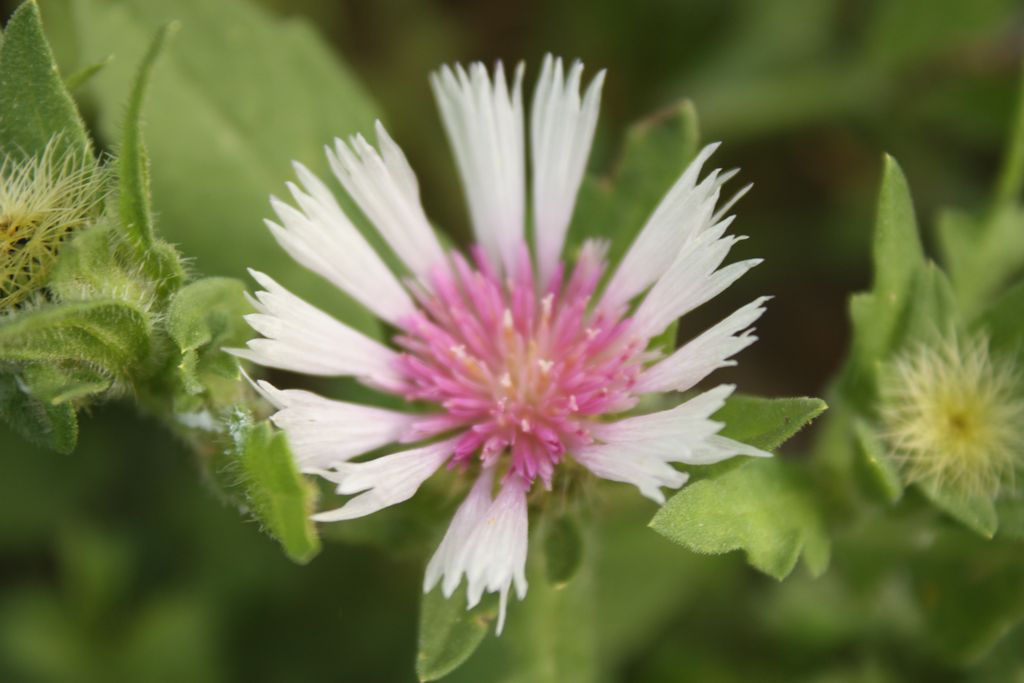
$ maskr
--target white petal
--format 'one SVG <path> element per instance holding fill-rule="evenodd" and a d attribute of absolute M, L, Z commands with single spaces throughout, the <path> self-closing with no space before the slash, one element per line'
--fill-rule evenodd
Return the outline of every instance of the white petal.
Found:
<path fill-rule="evenodd" d="M 377 142 L 381 149 L 380 154 L 361 135 L 353 137 L 347 146 L 341 139 L 335 139 L 335 150 L 327 149 L 327 155 L 332 169 L 349 194 L 375 226 L 389 245 L 415 275 L 426 277 L 434 265 L 443 262 L 444 254 L 436 235 L 425 214 L 420 201 L 418 184 L 405 156 L 378 121 L 376 125 Z"/>
<path fill-rule="evenodd" d="M 528 521 L 526 495 L 530 485 L 517 476 L 506 477 L 496 498 L 490 500 L 493 472 L 485 470 L 458 511 L 441 545 L 428 567 L 424 588 L 429 591 L 443 575 L 442 588 L 446 597 L 450 597 L 464 574 L 467 580 L 467 608 L 477 605 L 485 592 L 499 592 L 499 615 L 495 633 L 500 635 L 504 624 L 508 594 L 513 583 L 521 600 L 527 592 L 525 569 L 528 541 Z"/>
<path fill-rule="evenodd" d="M 688 479 L 688 475 L 675 469 L 664 460 L 648 455 L 632 453 L 629 444 L 596 444 L 585 447 L 572 455 L 572 457 L 597 476 L 607 479 L 635 485 L 643 495 L 663 505 L 666 499 L 659 488 L 664 487 L 676 489 L 682 486 Z"/>
<path fill-rule="evenodd" d="M 456 161 L 466 195 L 476 239 L 496 266 L 502 264 L 511 272 L 524 232 L 525 176 L 523 114 L 521 89 L 523 66 L 517 67 L 511 92 L 506 83 L 504 69 L 499 62 L 495 69 L 492 83 L 483 64 L 472 63 L 468 72 L 459 64 L 453 70 L 446 65 L 431 75 L 431 84 Z"/>
<path fill-rule="evenodd" d="M 398 442 L 408 433 L 412 424 L 423 417 L 354 403 L 332 400 L 304 390 L 280 390 L 263 380 L 255 384 L 262 394 L 279 409 L 271 418 L 275 425 L 285 431 L 299 467 L 304 471 L 314 468 L 330 467 L 393 442 Z"/>
<path fill-rule="evenodd" d="M 296 261 L 320 275 L 351 296 L 383 320 L 397 325 L 401 319 L 415 310 L 411 299 L 398 280 L 347 217 L 325 185 L 312 172 L 295 162 L 296 172 L 305 189 L 288 182 L 288 187 L 300 210 L 272 197 L 270 202 L 281 222 L 264 221 L 277 241 Z"/>
<path fill-rule="evenodd" d="M 533 201 L 536 255 L 541 283 L 547 283 L 558 263 L 593 139 L 600 103 L 601 90 L 605 74 L 603 70 L 591 81 L 581 101 L 579 90 L 583 65 L 576 60 L 565 79 L 561 59 L 554 59 L 550 54 L 545 57 L 532 103 L 530 123 Z"/>
<path fill-rule="evenodd" d="M 695 449 L 693 457 L 689 464 L 712 464 L 739 455 L 758 457 L 771 457 L 771 453 L 726 437 L 718 435 L 713 435 Z"/>
<path fill-rule="evenodd" d="M 442 592 L 446 598 L 450 598 L 458 585 L 462 574 L 455 571 L 454 563 L 472 532 L 477 522 L 482 518 L 492 502 L 491 492 L 493 487 L 494 467 L 483 469 L 469 493 L 456 512 L 441 543 L 428 564 L 424 579 L 424 592 L 430 592 L 443 576 Z"/>
<path fill-rule="evenodd" d="M 376 458 L 367 462 L 355 463 L 341 463 L 333 466 L 333 470 L 316 470 L 317 474 L 338 484 L 337 492 L 341 494 L 351 494 L 363 492 L 351 499 L 341 508 L 318 513 L 312 516 L 315 521 L 324 522 L 347 520 L 367 515 L 411 498 L 426 479 L 436 472 L 455 450 L 455 438 L 422 447 Z"/>
<path fill-rule="evenodd" d="M 668 357 L 648 368 L 640 375 L 634 388 L 637 393 L 684 391 L 690 389 L 718 368 L 735 365 L 735 361 L 727 360 L 757 340 L 750 327 L 764 312 L 764 304 L 770 297 L 762 297 L 741 308 L 725 319 L 678 349 Z"/>
<path fill-rule="evenodd" d="M 264 366 L 323 376 L 353 376 L 373 386 L 396 392 L 401 386 L 401 378 L 396 369 L 397 354 L 383 345 L 342 323 L 293 294 L 265 274 L 250 270 L 253 277 L 265 289 L 256 293 L 253 303 L 257 313 L 244 316 L 248 323 L 264 337 L 248 341 L 248 349 L 228 349 L 229 352 Z"/>
<path fill-rule="evenodd" d="M 641 338 L 650 338 L 658 334 L 676 319 L 717 295 L 762 260 L 754 259 L 731 264 L 716 271 L 735 242 L 742 238 L 733 236 L 725 237 L 720 236 L 732 221 L 728 218 L 709 229 L 685 245 L 669 268 L 658 280 L 645 297 L 633 316 L 633 332 Z"/>
<path fill-rule="evenodd" d="M 619 444 L 625 447 L 626 457 L 632 457 L 636 454 L 648 455 L 664 460 L 700 464 L 694 462 L 695 452 L 704 441 L 718 432 L 722 425 L 709 418 L 724 405 L 725 400 L 735 388 L 731 385 L 721 385 L 684 402 L 673 408 L 648 414 L 640 415 L 594 426 L 592 432 L 599 441 L 608 444 Z"/>
<path fill-rule="evenodd" d="M 666 271 L 684 245 L 691 239 L 710 227 L 721 185 L 729 176 L 720 177 L 714 172 L 698 184 L 697 179 L 704 164 L 718 146 L 717 142 L 703 148 L 660 202 L 632 244 L 610 281 L 603 299 L 603 304 L 614 309 L 623 305 L 652 284 Z"/>
<path fill-rule="evenodd" d="M 675 462 L 697 465 L 710 464 L 737 455 L 766 456 L 771 454 L 716 434 L 723 424 L 711 420 L 711 416 L 720 409 L 735 387 L 721 385 L 668 410 L 623 419 L 616 422 L 599 425 L 593 432 L 598 441 L 579 450 L 572 457 L 601 478 L 630 483 L 638 487 L 642 494 L 661 504 L 665 501 L 660 487 L 680 488 L 689 476 L 672 468 L 668 463 Z"/>

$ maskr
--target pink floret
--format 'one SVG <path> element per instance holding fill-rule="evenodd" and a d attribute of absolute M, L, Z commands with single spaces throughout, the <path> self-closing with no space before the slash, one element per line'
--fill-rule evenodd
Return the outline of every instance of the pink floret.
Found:
<path fill-rule="evenodd" d="M 452 253 L 450 262 L 436 266 L 428 283 L 410 285 L 420 308 L 405 320 L 395 342 L 404 350 L 398 361 L 404 380 L 404 398 L 437 404 L 442 411 L 425 417 L 412 431 L 423 435 L 462 430 L 451 465 L 465 464 L 478 455 L 488 465 L 508 453 L 508 473 L 532 481 L 539 477 L 549 489 L 555 467 L 567 452 L 593 441 L 591 428 L 602 415 L 629 410 L 638 401 L 631 390 L 650 355 L 646 353 L 647 340 L 631 335 L 629 317 L 593 306 L 593 298 L 605 269 L 604 249 L 596 241 L 585 244 L 570 278 L 565 282 L 562 266 L 543 288 L 535 280 L 528 252 L 523 245 L 516 267 L 504 282 L 480 250 L 474 250 L 472 265 L 460 254 Z"/>

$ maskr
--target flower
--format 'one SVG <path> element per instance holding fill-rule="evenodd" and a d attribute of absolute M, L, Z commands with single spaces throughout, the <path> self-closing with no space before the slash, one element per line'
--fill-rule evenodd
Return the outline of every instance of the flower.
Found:
<path fill-rule="evenodd" d="M 900 465 L 908 483 L 920 482 L 970 496 L 997 497 L 1005 486 L 1013 481 L 1015 471 L 1021 464 L 1024 451 L 1024 401 L 1021 397 L 1017 372 L 1008 361 L 993 359 L 985 336 L 962 339 L 954 333 L 941 341 L 923 344 L 900 355 L 889 364 L 882 386 L 881 417 L 892 458 Z"/>
<path fill-rule="evenodd" d="M 40 155 L 20 161 L 8 156 L 0 165 L 0 310 L 15 306 L 44 285 L 56 261 L 60 245 L 74 231 L 85 226 L 95 215 L 103 200 L 102 175 L 91 157 L 60 151 L 60 137 L 54 137 Z"/>
<path fill-rule="evenodd" d="M 567 231 L 595 129 L 604 71 L 597 75 L 580 95 L 583 66 L 577 61 L 568 71 L 550 55 L 543 64 L 530 116 L 532 248 L 528 247 L 522 65 L 508 83 L 500 62 L 490 77 L 483 65 L 443 67 L 430 79 L 466 194 L 476 242 L 468 255 L 445 250 L 424 214 L 415 175 L 397 145 L 378 122 L 376 149 L 359 135 L 326 151 L 331 167 L 345 189 L 408 270 L 404 280 L 395 275 L 355 228 L 324 183 L 302 165 L 295 165 L 300 185 L 288 184 L 296 206 L 271 198 L 279 222 L 266 221 L 278 243 L 300 263 L 323 276 L 397 330 L 393 347 L 374 341 L 294 296 L 265 274 L 252 272 L 261 287 L 248 321 L 262 336 L 234 353 L 262 365 L 310 374 L 351 376 L 378 390 L 431 406 L 429 413 L 397 411 L 332 400 L 301 390 L 279 390 L 263 380 L 257 386 L 279 411 L 271 419 L 286 432 L 301 469 L 336 483 L 338 494 L 355 495 L 342 507 L 313 516 L 323 522 L 356 518 L 406 500 L 443 465 L 477 477 L 426 570 L 424 590 L 439 584 L 448 598 L 465 576 L 470 608 L 487 592 L 500 593 L 499 634 L 512 586 L 521 600 L 527 591 L 528 493 L 551 486 L 555 470 L 569 457 L 599 477 L 633 484 L 652 500 L 665 502 L 661 487 L 679 488 L 688 477 L 670 463 L 707 464 L 740 454 L 764 457 L 767 453 L 718 435 L 721 424 L 711 419 L 733 389 L 722 385 L 663 411 L 623 417 L 646 394 L 687 391 L 753 341 L 750 326 L 762 315 L 765 297 L 747 305 L 665 358 L 649 343 L 683 314 L 714 297 L 760 261 L 754 259 L 720 267 L 738 237 L 724 235 L 733 219 L 715 208 L 721 188 L 733 173 L 698 175 L 716 146 L 704 147 L 660 203 L 615 271 L 606 279 L 606 244 L 585 241 L 571 270 L 562 260 Z M 361 463 L 351 459 L 395 442 L 409 447 Z"/>

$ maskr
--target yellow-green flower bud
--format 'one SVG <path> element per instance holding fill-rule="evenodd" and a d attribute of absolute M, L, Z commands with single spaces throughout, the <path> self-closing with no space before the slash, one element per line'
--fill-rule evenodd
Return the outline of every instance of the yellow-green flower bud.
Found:
<path fill-rule="evenodd" d="M 103 180 L 99 165 L 92 159 L 73 154 L 58 154 L 56 142 L 52 141 L 40 156 L 21 161 L 5 160 L 0 166 L 0 311 L 11 308 L 45 285 L 55 262 L 62 242 L 95 218 L 103 199 Z"/>
<path fill-rule="evenodd" d="M 1017 370 L 1009 361 L 994 359 L 984 336 L 962 341 L 954 335 L 938 343 L 921 346 L 900 356 L 887 366 L 882 387 L 881 416 L 893 459 L 900 464 L 907 483 L 922 482 L 964 495 L 995 498 L 1011 483 L 1024 457 L 1024 399 L 1021 395 Z"/>

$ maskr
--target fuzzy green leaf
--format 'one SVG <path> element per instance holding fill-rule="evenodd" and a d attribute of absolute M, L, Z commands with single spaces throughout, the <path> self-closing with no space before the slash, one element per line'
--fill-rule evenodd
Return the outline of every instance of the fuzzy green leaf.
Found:
<path fill-rule="evenodd" d="M 478 653 L 453 675 L 452 680 L 467 683 L 494 679 L 494 670 L 502 672 L 498 679 L 504 683 L 593 683 L 600 680 L 596 630 L 597 626 L 593 545 L 583 540 L 584 557 L 572 582 L 556 585 L 546 580 L 546 563 L 541 547 L 543 540 L 538 528 L 531 535 L 526 569 L 530 592 L 521 603 L 510 596 L 505 630 L 500 637 L 485 640 Z"/>
<path fill-rule="evenodd" d="M 105 391 L 111 386 L 112 380 L 89 366 L 76 366 L 68 367 L 50 364 L 32 364 L 23 369 L 22 376 L 25 387 L 32 396 L 53 405 L 70 402 Z"/>
<path fill-rule="evenodd" d="M 940 215 L 938 226 L 938 236 L 944 262 L 955 285 L 958 304 L 968 314 L 974 314 L 1005 287 L 1009 279 L 1024 270 L 1024 209 L 1015 204 L 1007 204 L 981 219 L 961 212 L 947 211 Z"/>
<path fill-rule="evenodd" d="M 995 201 L 997 206 L 1019 202 L 1021 193 L 1024 188 L 1024 62 L 1019 71 L 1019 80 L 1017 100 L 1013 119 L 1011 123 L 1011 132 L 1003 164 L 996 187 Z"/>
<path fill-rule="evenodd" d="M 547 517 L 542 523 L 541 535 L 543 544 L 545 573 L 548 582 L 556 586 L 561 586 L 571 581 L 580 568 L 583 556 L 583 536 L 579 522 L 572 514 L 566 513 Z"/>
<path fill-rule="evenodd" d="M 961 492 L 942 487 L 932 483 L 921 483 L 918 487 L 921 491 L 934 505 L 953 518 L 984 538 L 991 539 L 995 534 L 999 524 L 999 520 L 994 502 L 989 497 L 981 495 L 968 495 Z"/>
<path fill-rule="evenodd" d="M 933 340 L 937 334 L 943 334 L 957 325 L 959 314 L 952 285 L 945 273 L 932 262 L 928 262 L 916 272 L 910 290 L 909 301 L 913 302 L 907 309 L 899 335 L 899 345 L 904 346 L 918 342 Z"/>
<path fill-rule="evenodd" d="M 716 413 L 713 419 L 726 423 L 720 434 L 767 451 L 775 450 L 809 424 L 827 409 L 827 404 L 822 399 L 805 397 L 772 399 L 739 394 L 729 398 L 723 408 Z"/>
<path fill-rule="evenodd" d="M 21 158 L 40 155 L 52 138 L 58 137 L 59 152 L 67 152 L 83 156 L 91 154 L 91 145 L 76 107 L 59 76 L 53 55 L 43 33 L 38 7 L 33 0 L 21 4 L 11 17 L 4 32 L 4 39 L 0 47 L 0 151 L 6 157 Z"/>
<path fill-rule="evenodd" d="M 253 424 L 245 417 L 239 417 L 231 426 L 243 484 L 250 508 L 265 530 L 280 542 L 287 555 L 294 561 L 301 564 L 309 562 L 320 550 L 320 541 L 310 517 L 315 508 L 317 489 L 298 472 L 284 434 L 273 429 L 268 422 Z"/>
<path fill-rule="evenodd" d="M 902 171 L 895 159 L 886 155 L 878 200 L 873 248 L 874 277 L 872 290 L 879 299 L 880 317 L 886 320 L 896 319 L 897 303 L 905 297 L 914 272 L 925 263 L 909 187 Z"/>
<path fill-rule="evenodd" d="M 650 527 L 672 541 L 699 553 L 718 554 L 743 549 L 750 565 L 781 581 L 790 573 L 801 556 L 811 574 L 817 576 L 824 572 L 829 560 L 830 544 L 809 483 L 794 466 L 778 458 L 750 460 L 739 466 L 686 486 L 663 506 L 650 522 Z"/>
<path fill-rule="evenodd" d="M 1003 538 L 1024 541 L 1024 497 L 1017 493 L 1017 496 L 999 501 L 997 505 L 997 512 L 999 520 L 998 537 Z"/>
<path fill-rule="evenodd" d="M 595 612 L 595 583 L 592 559 L 586 551 L 572 582 L 555 585 L 544 580 L 545 569 L 542 554 L 532 551 L 528 558 L 527 575 L 530 582 L 530 592 L 523 602 L 510 605 L 507 630 L 501 638 L 507 638 L 512 662 L 506 683 L 592 683 L 598 679 Z"/>
<path fill-rule="evenodd" d="M 105 67 L 111 62 L 112 57 L 108 57 L 102 60 L 86 66 L 76 71 L 65 78 L 65 86 L 68 91 L 72 92 L 84 86 Z"/>
<path fill-rule="evenodd" d="M 852 351 L 842 379 L 842 387 L 847 397 L 861 406 L 875 393 L 874 365 L 889 353 L 897 342 L 915 277 L 925 262 L 908 184 L 898 164 L 892 157 L 886 156 L 878 201 L 873 246 L 874 279 L 871 291 L 851 297 L 850 312 L 853 325 Z"/>
<path fill-rule="evenodd" d="M 243 282 L 229 278 L 205 278 L 192 283 L 178 291 L 172 300 L 167 313 L 167 328 L 182 355 L 180 367 L 186 388 L 192 393 L 199 393 L 209 384 L 200 380 L 200 375 L 207 374 L 230 378 L 237 377 L 237 365 L 234 359 L 221 350 L 226 346 L 239 346 L 250 334 L 242 316 L 252 310 L 244 295 L 245 289 Z"/>
<path fill-rule="evenodd" d="M 904 489 L 901 477 L 890 457 L 886 455 L 884 447 L 880 438 L 873 428 L 863 421 L 858 421 L 854 427 L 859 452 L 861 457 L 860 461 L 873 489 L 878 491 L 884 500 L 890 503 L 895 503 L 902 497 Z"/>
<path fill-rule="evenodd" d="M 683 101 L 635 124 L 628 130 L 620 159 L 613 173 L 607 178 L 584 177 L 568 239 L 570 245 L 578 246 L 584 238 L 602 237 L 610 241 L 609 259 L 613 262 L 622 256 L 662 198 L 697 153 L 699 130 L 696 112 L 691 101 Z"/>
<path fill-rule="evenodd" d="M 923 621 L 936 652 L 944 659 L 961 664 L 976 664 L 997 645 L 1024 617 L 1024 558 L 1017 543 L 999 543 L 948 531 L 940 534 L 928 553 L 914 554 L 911 567 L 915 591 L 922 611 Z"/>
<path fill-rule="evenodd" d="M 14 315 L 0 325 L 0 361 L 11 363 L 46 363 L 74 368 L 81 367 L 90 368 L 111 379 L 125 378 L 140 367 L 150 353 L 150 331 L 148 317 L 137 308 L 122 301 L 90 301 L 59 304 Z"/>
<path fill-rule="evenodd" d="M 288 259 L 261 222 L 269 215 L 268 194 L 286 192 L 284 182 L 295 178 L 289 163 L 297 158 L 326 180 L 331 177 L 322 148 L 336 136 L 372 131 L 375 109 L 365 91 L 308 23 L 296 17 L 281 21 L 255 3 L 238 0 L 168 0 L 162 3 L 145 0 L 81 0 L 79 16 L 83 59 L 97 59 L 114 52 L 115 60 L 91 85 L 99 103 L 98 128 L 107 140 L 119 140 L 124 102 L 135 80 L 134 68 L 148 49 L 154 31 L 171 21 L 179 21 L 182 28 L 155 71 L 146 96 L 145 138 L 151 165 L 153 209 L 160 218 L 161 233 L 191 257 L 198 272 L 243 277 L 248 266 L 271 273 L 282 284 L 361 330 L 376 334 L 380 329 L 371 315 L 314 274 Z"/>
<path fill-rule="evenodd" d="M 125 114 L 118 163 L 119 197 L 119 210 L 122 228 L 130 241 L 139 251 L 139 257 L 150 280 L 154 282 L 156 292 L 165 298 L 179 286 L 185 277 L 179 254 L 174 247 L 156 238 L 151 205 L 150 170 L 149 161 L 142 135 L 142 111 L 154 67 L 171 35 L 177 30 L 177 23 L 169 23 L 159 29 L 142 59 L 132 85 Z"/>
<path fill-rule="evenodd" d="M 418 654 L 416 660 L 416 672 L 420 681 L 434 681 L 446 676 L 464 663 L 477 649 L 487 634 L 497 614 L 497 603 L 492 597 L 485 598 L 480 605 L 467 611 L 464 585 L 446 600 L 439 587 L 424 595 L 421 601 Z"/>
<path fill-rule="evenodd" d="M 154 283 L 140 276 L 135 248 L 128 244 L 119 226 L 114 223 L 102 222 L 78 233 L 73 239 L 62 246 L 59 258 L 48 285 L 60 300 L 72 300 L 117 299 L 131 302 L 141 309 L 150 308 L 156 297 Z"/>
<path fill-rule="evenodd" d="M 16 432 L 31 443 L 65 454 L 74 450 L 77 440 L 78 425 L 74 409 L 69 403 L 63 403 L 54 405 L 28 395 L 19 386 L 16 377 L 11 374 L 0 374 L 0 418 Z"/>
<path fill-rule="evenodd" d="M 977 329 L 989 337 L 991 348 L 995 351 L 1006 353 L 1018 353 L 1024 344 L 1024 318 L 1021 314 L 1024 309 L 1024 279 L 1005 290 L 982 314 L 977 321 Z"/>
<path fill-rule="evenodd" d="M 141 133 L 143 105 L 154 66 L 163 49 L 168 38 L 176 29 L 176 25 L 170 24 L 160 28 L 140 64 L 129 96 L 122 133 L 121 147 L 118 159 L 119 195 L 119 208 L 122 225 L 127 233 L 140 247 L 145 248 L 152 244 L 154 237 L 149 181 L 149 162 Z"/>

